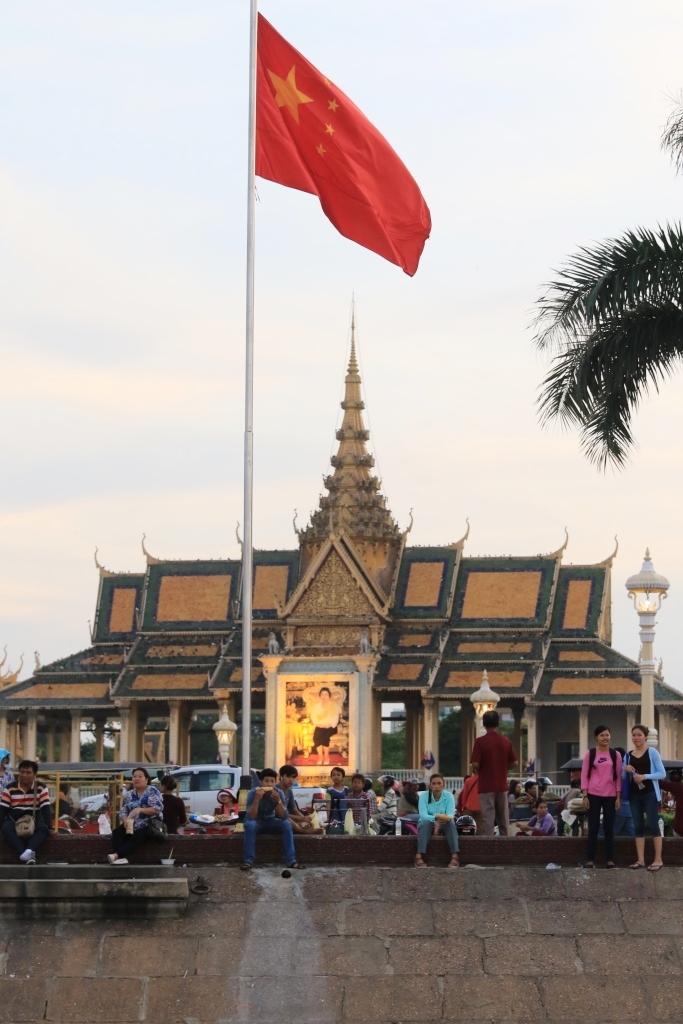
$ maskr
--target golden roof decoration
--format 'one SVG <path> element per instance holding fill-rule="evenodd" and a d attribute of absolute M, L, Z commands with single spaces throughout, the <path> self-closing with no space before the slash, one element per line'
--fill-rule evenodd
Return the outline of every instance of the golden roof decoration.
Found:
<path fill-rule="evenodd" d="M 5 686 L 11 685 L 17 682 L 24 665 L 24 656 L 22 652 L 18 669 L 14 672 L 4 673 L 0 672 L 0 685 Z M 6 647 L 5 649 L 5 657 L 0 665 L 4 664 L 6 657 Z"/>
<path fill-rule="evenodd" d="M 335 434 L 339 443 L 337 453 L 330 459 L 334 472 L 323 480 L 328 494 L 320 497 L 319 508 L 311 516 L 310 524 L 304 529 L 297 532 L 302 543 L 316 542 L 327 538 L 331 532 L 339 533 L 344 532 L 353 539 L 377 544 L 400 540 L 401 534 L 398 526 L 386 505 L 386 500 L 380 491 L 380 481 L 371 471 L 375 462 L 366 445 L 369 437 L 363 418 L 364 403 L 361 396 L 361 381 L 356 353 L 355 314 L 354 309 L 351 325 L 351 345 L 348 369 L 345 379 L 344 399 L 341 404 L 344 414 L 342 424 Z"/>
<path fill-rule="evenodd" d="M 146 548 L 145 543 L 146 537 L 146 533 L 143 533 L 141 542 L 142 552 L 146 559 L 147 565 L 160 564 L 162 560 L 152 556 Z"/>

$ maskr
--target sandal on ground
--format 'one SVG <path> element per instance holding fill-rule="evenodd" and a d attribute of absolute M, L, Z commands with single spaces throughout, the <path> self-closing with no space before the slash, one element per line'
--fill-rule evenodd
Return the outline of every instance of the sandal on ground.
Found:
<path fill-rule="evenodd" d="M 654 872 L 652 873 L 659 871 L 664 866 L 663 863 L 653 863 L 646 869 L 650 872 Z"/>
<path fill-rule="evenodd" d="M 244 871 L 249 871 L 253 868 L 251 867 L 253 866 L 251 862 L 243 862 L 240 866 L 241 870 Z"/>
<path fill-rule="evenodd" d="M 589 869 L 594 869 L 595 865 L 593 861 L 588 861 L 583 864 L 584 868 Z"/>
<path fill-rule="evenodd" d="M 608 869 L 612 869 L 616 868 L 616 864 L 612 861 L 608 861 L 606 864 L 606 868 Z"/>
<path fill-rule="evenodd" d="M 414 863 L 417 868 L 426 868 L 427 865 L 423 858 L 421 854 L 416 854 Z"/>
<path fill-rule="evenodd" d="M 295 870 L 303 870 L 306 866 L 296 861 L 289 865 L 289 868 Z"/>
<path fill-rule="evenodd" d="M 451 860 L 448 865 L 448 868 L 451 869 L 460 868 L 460 863 L 458 854 L 453 854 Z"/>
<path fill-rule="evenodd" d="M 636 862 L 628 866 L 632 869 L 631 870 L 645 869 L 645 864 L 640 862 Z"/>

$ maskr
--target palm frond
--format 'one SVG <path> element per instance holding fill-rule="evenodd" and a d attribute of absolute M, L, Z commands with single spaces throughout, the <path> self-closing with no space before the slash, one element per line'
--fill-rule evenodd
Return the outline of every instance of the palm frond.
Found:
<path fill-rule="evenodd" d="M 679 94 L 673 97 L 674 108 L 667 119 L 661 142 L 662 149 L 668 150 L 677 173 L 683 173 L 683 94 Z"/>
<path fill-rule="evenodd" d="M 536 344 L 543 350 L 563 348 L 588 338 L 597 325 L 614 317 L 620 317 L 643 302 L 681 304 L 683 281 L 683 230 L 679 224 L 661 226 L 655 231 L 640 228 L 596 245 L 593 249 L 582 248 L 558 272 L 558 279 L 549 283 L 537 303 L 538 312 L 534 322 Z"/>
<path fill-rule="evenodd" d="M 554 360 L 542 386 L 540 409 L 542 421 L 558 419 L 567 425 L 579 426 L 582 447 L 589 460 L 604 468 L 609 464 L 622 467 L 635 443 L 631 427 L 632 417 L 644 395 L 653 387 L 658 390 L 660 382 L 672 373 L 683 356 L 683 311 L 679 303 L 657 304 L 642 302 L 637 306 L 616 317 L 600 320 L 591 331 L 579 339 L 573 339 Z"/>

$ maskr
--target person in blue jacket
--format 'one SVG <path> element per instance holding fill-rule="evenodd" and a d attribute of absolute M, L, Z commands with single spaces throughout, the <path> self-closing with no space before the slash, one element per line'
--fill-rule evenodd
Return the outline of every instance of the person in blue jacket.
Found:
<path fill-rule="evenodd" d="M 457 829 L 455 823 L 455 800 L 452 793 L 446 790 L 444 777 L 438 773 L 434 773 L 430 776 L 429 789 L 418 794 L 418 808 L 419 814 L 417 852 L 415 859 L 416 867 L 427 867 L 423 857 L 436 826 L 443 832 L 451 852 L 451 859 L 448 868 L 459 868 L 459 843 Z"/>
<path fill-rule="evenodd" d="M 659 871 L 662 867 L 662 837 L 659 830 L 659 806 L 661 794 L 658 780 L 666 778 L 666 773 L 658 749 L 647 745 L 648 727 L 642 724 L 636 724 L 631 731 L 633 749 L 626 754 L 622 771 L 622 777 L 629 780 L 629 799 L 634 823 L 637 860 L 630 868 L 637 869 L 645 867 L 645 818 L 653 839 L 654 849 L 654 858 L 648 870 L 652 872 Z"/>

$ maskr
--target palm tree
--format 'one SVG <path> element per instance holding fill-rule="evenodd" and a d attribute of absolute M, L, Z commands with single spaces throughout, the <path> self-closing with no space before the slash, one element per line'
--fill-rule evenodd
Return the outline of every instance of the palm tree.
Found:
<path fill-rule="evenodd" d="M 557 279 L 547 285 L 537 303 L 536 342 L 542 351 L 554 353 L 551 366 L 543 383 L 539 402 L 542 422 L 556 420 L 579 428 L 581 445 L 589 460 L 604 468 L 609 464 L 622 467 L 635 443 L 630 421 L 642 397 L 672 373 L 683 356 L 683 228 L 678 223 L 649 230 L 639 228 L 589 248 L 582 248 L 559 270 Z M 683 173 L 683 96 L 678 97 L 663 134 L 662 147 L 669 151 L 676 170 Z"/>

